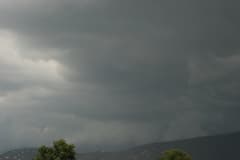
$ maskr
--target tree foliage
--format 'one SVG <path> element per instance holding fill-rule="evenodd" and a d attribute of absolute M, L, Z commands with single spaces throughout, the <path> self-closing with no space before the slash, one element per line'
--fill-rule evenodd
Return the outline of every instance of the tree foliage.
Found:
<path fill-rule="evenodd" d="M 75 160 L 75 146 L 72 144 L 67 144 L 65 140 L 61 139 L 62 140 L 54 141 L 52 147 L 42 146 L 38 149 L 38 152 L 35 157 L 34 160 Z"/>
<path fill-rule="evenodd" d="M 183 151 L 176 149 L 171 149 L 173 150 L 168 150 L 163 153 L 160 159 L 161 160 L 192 160 L 191 156 L 187 153 Z"/>

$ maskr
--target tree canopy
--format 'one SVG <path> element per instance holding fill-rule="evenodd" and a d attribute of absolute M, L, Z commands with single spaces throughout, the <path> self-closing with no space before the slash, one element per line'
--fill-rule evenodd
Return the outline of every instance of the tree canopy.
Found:
<path fill-rule="evenodd" d="M 57 141 L 55 141 L 54 140 L 53 145 L 52 147 L 48 147 L 44 145 L 39 148 L 37 153 L 34 159 L 35 160 L 73 160 L 77 159 L 75 157 L 76 153 L 75 150 L 75 146 L 72 144 L 67 144 L 65 140 L 61 139 Z"/>
<path fill-rule="evenodd" d="M 192 160 L 191 156 L 187 153 L 183 151 L 176 149 L 170 149 L 172 150 L 168 150 L 164 152 L 163 151 L 162 157 L 161 155 L 160 160 Z"/>

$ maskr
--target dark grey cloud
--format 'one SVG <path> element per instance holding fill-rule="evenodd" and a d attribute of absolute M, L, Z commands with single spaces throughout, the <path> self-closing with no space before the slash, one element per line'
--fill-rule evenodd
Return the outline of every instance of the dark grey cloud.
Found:
<path fill-rule="evenodd" d="M 0 39 L 7 45 L 2 45 L 0 65 L 3 78 L 0 79 L 0 96 L 1 110 L 14 117 L 10 118 L 12 126 L 8 128 L 1 134 L 7 144 L 22 146 L 27 145 L 37 145 L 42 142 L 47 143 L 56 137 L 63 137 L 81 145 L 96 149 L 96 146 L 109 149 L 151 142 L 184 138 L 196 136 L 235 131 L 240 129 L 235 123 L 238 119 L 239 107 L 239 78 L 238 73 L 240 69 L 239 38 L 239 33 L 240 24 L 238 20 L 239 10 L 239 3 L 235 1 L 200 0 L 168 1 L 161 1 L 151 0 L 147 1 L 105 0 L 100 2 L 95 0 L 85 1 L 64 0 L 40 1 L 27 0 L 20 4 L 13 0 L 0 3 L 0 26 L 4 38 Z M 0 124 L 6 127 L 9 122 L 3 117 Z M 20 128 L 25 128 L 19 135 L 11 134 Z M 18 121 L 20 118 L 27 122 L 28 126 Z M 31 143 L 26 142 L 30 137 Z"/>

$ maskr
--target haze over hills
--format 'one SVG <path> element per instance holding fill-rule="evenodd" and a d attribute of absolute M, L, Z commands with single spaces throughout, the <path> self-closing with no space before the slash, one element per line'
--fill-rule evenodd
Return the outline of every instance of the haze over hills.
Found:
<path fill-rule="evenodd" d="M 226 135 L 209 136 L 189 139 L 170 142 L 160 143 L 155 143 L 139 146 L 126 150 L 115 152 L 97 152 L 77 154 L 77 159 L 80 160 L 140 160 L 154 160 L 159 157 L 161 152 L 168 149 L 177 148 L 181 149 L 191 154 L 194 160 L 218 160 L 235 159 L 239 156 L 238 154 L 240 147 L 240 132 L 236 132 L 238 133 L 224 134 Z M 13 150 L 0 155 L 0 160 L 32 160 L 38 149 L 30 148 L 25 148 L 23 149 Z"/>

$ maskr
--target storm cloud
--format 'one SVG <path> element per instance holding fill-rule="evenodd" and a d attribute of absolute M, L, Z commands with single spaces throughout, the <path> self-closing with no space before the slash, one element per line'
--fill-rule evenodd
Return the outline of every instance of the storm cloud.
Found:
<path fill-rule="evenodd" d="M 140 0 L 47 0 L 11 0 L 0 2 L 0 127 L 1 150 L 51 143 L 53 139 L 64 138 L 78 145 L 81 150 L 112 150 L 146 143 L 194 137 L 199 136 L 238 131 L 240 128 L 237 124 L 240 111 L 239 104 L 240 86 L 239 82 L 240 60 L 239 45 L 240 39 L 239 2 L 230 0 L 179 0 L 164 1 L 150 0 L 146 1 Z"/>

